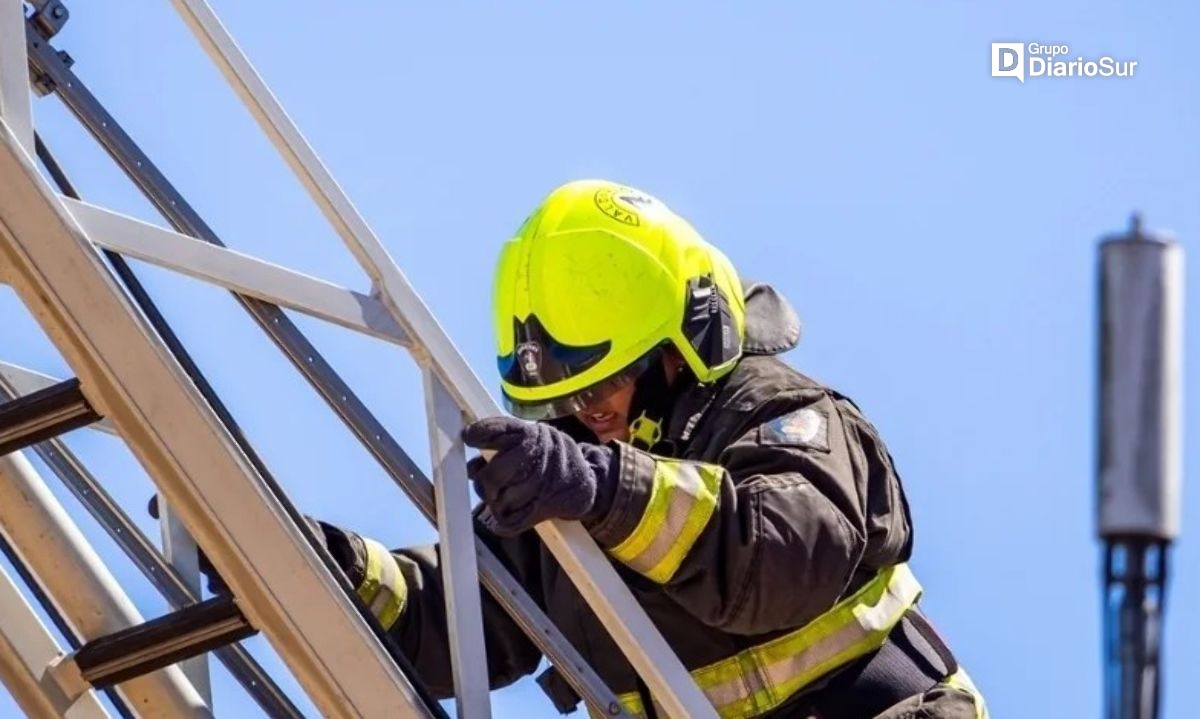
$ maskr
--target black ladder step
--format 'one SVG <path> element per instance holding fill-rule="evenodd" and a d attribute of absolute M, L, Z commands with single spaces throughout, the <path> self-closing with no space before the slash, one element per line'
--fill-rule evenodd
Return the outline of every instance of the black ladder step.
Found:
<path fill-rule="evenodd" d="M 94 688 L 103 689 L 247 638 L 257 633 L 239 610 L 232 595 L 221 595 L 140 624 L 88 642 L 71 656 L 83 679 Z"/>
<path fill-rule="evenodd" d="M 91 406 L 82 392 L 78 378 L 73 378 L 7 402 L 0 403 L 0 457 L 76 429 L 98 422 L 102 417 Z"/>

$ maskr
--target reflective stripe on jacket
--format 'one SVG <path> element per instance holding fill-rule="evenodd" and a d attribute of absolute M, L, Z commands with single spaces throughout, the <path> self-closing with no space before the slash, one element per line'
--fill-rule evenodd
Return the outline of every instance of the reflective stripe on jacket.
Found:
<path fill-rule="evenodd" d="M 893 628 L 918 599 L 922 589 L 907 565 L 901 564 L 881 571 L 873 580 L 804 627 L 715 663 L 690 672 L 723 719 L 747 719 L 760 716 L 778 707 L 817 678 L 879 648 Z M 619 697 L 624 707 L 637 718 L 646 716 L 642 695 L 632 691 Z M 593 711 L 594 718 L 604 716 Z"/>

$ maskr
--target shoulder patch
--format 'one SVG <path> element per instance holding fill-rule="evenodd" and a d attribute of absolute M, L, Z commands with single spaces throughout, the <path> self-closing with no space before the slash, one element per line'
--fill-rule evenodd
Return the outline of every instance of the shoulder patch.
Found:
<path fill-rule="evenodd" d="M 827 415 L 821 410 L 810 407 L 806 407 L 772 420 L 760 427 L 760 443 L 767 445 L 782 445 L 812 448 L 824 451 L 829 451 Z"/>

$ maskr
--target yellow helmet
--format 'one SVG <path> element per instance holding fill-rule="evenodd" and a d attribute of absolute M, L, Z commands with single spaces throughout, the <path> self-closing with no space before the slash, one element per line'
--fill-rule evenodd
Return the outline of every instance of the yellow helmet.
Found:
<path fill-rule="evenodd" d="M 641 191 L 608 181 L 582 180 L 563 185 L 550 194 L 502 249 L 494 283 L 494 324 L 504 399 L 513 414 L 528 419 L 548 419 L 576 412 L 620 386 L 634 381 L 657 357 L 663 346 L 674 346 L 700 383 L 712 382 L 732 370 L 741 355 L 746 321 L 742 288 L 731 262 L 663 203 Z"/>

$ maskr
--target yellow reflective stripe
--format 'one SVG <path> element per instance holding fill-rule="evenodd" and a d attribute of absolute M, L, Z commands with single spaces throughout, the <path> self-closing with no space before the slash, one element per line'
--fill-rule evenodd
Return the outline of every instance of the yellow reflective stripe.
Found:
<path fill-rule="evenodd" d="M 901 564 L 882 570 L 867 584 L 804 627 L 720 661 L 692 671 L 692 675 L 722 719 L 750 719 L 777 708 L 810 683 L 829 672 L 882 646 L 890 632 L 920 597 L 921 586 L 907 565 Z M 965 672 L 961 670 L 945 682 L 972 693 L 976 701 L 976 719 L 989 719 L 983 700 Z M 632 692 L 617 696 L 623 707 L 635 717 L 645 717 L 641 694 Z"/>
<path fill-rule="evenodd" d="M 407 584 L 397 565 L 396 560 L 382 543 L 366 537 L 362 538 L 366 552 L 366 566 L 364 570 L 364 579 L 357 589 L 357 593 L 373 614 L 378 619 L 385 630 L 394 625 L 404 608 L 407 597 Z"/>
<path fill-rule="evenodd" d="M 639 523 L 626 539 L 610 550 L 612 555 L 636 571 L 661 584 L 672 578 L 716 509 L 723 470 L 714 465 L 655 458 L 655 468 L 650 497 Z"/>
<path fill-rule="evenodd" d="M 981 694 L 965 670 L 960 669 L 945 680 L 948 685 L 966 692 L 972 695 L 975 707 L 975 715 L 976 719 L 988 719 L 989 715 L 985 702 Z"/>
<path fill-rule="evenodd" d="M 906 565 L 898 565 L 882 571 L 870 582 L 804 627 L 721 661 L 693 671 L 692 675 L 723 719 L 746 719 L 778 707 L 799 690 L 826 673 L 881 646 L 892 629 L 920 596 L 921 587 Z"/>

